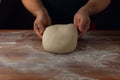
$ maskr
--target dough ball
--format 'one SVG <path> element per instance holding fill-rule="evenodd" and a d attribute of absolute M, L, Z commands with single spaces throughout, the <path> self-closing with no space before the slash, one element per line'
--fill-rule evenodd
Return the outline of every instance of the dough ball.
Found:
<path fill-rule="evenodd" d="M 53 25 L 46 28 L 43 34 L 42 43 L 43 46 L 46 51 L 56 53 L 66 53 L 71 52 L 75 49 L 77 45 L 78 36 L 77 29 L 72 25 L 74 24 L 67 24 L 65 25 L 60 24 L 56 25 Z"/>

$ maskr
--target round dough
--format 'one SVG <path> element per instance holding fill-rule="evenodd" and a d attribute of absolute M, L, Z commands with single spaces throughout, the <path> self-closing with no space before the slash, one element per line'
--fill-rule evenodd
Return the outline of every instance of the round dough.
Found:
<path fill-rule="evenodd" d="M 62 25 L 58 24 L 59 25 L 53 25 L 46 28 L 43 34 L 42 43 L 43 46 L 46 51 L 56 53 L 66 53 L 71 52 L 76 48 L 77 44 L 78 35 L 77 30 L 73 25 L 74 24 L 68 24 L 64 25 L 66 24 Z"/>

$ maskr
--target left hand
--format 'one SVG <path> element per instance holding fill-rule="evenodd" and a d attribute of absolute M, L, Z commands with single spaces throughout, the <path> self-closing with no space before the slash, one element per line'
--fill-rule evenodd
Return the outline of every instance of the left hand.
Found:
<path fill-rule="evenodd" d="M 78 29 L 79 33 L 79 37 L 80 37 L 85 34 L 88 30 L 90 26 L 90 18 L 87 12 L 83 11 L 84 10 L 79 10 L 74 16 L 74 24 L 77 29 Z"/>
<path fill-rule="evenodd" d="M 34 22 L 34 30 L 37 35 L 42 39 L 43 33 L 45 29 L 45 27 L 52 25 L 51 24 L 51 20 L 49 16 L 49 15 L 44 12 L 38 15 L 37 16 Z"/>

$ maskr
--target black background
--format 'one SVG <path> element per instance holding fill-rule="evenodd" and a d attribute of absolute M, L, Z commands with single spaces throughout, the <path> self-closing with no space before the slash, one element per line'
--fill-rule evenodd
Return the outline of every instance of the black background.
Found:
<path fill-rule="evenodd" d="M 102 12 L 96 15 L 95 15 L 93 19 L 96 24 L 98 30 L 99 29 L 111 29 L 115 30 L 120 29 L 120 0 L 111 0 L 111 3 L 107 9 L 106 9 Z"/>
<path fill-rule="evenodd" d="M 12 2 L 9 4 L 8 5 L 12 6 L 10 7 L 6 7 L 4 4 L 3 8 L 0 8 L 0 25 L 0 29 L 31 29 L 33 28 L 33 24 L 35 17 L 25 9 L 21 2 L 21 0 L 9 0 L 10 1 Z M 96 24 L 97 29 L 108 29 L 117 30 L 119 29 L 120 31 L 120 0 L 111 0 L 111 3 L 107 9 L 106 9 L 102 12 L 98 14 L 91 17 L 92 21 Z M 11 11 L 13 10 L 14 12 L 12 16 L 8 15 L 8 13 L 12 13 Z M 7 8 L 5 9 L 10 8 L 9 11 L 5 11 L 4 9 Z M 4 15 L 8 17 L 10 18 L 4 18 L 3 19 Z M 3 0 L 3 2 L 8 1 L 8 0 Z M 8 22 L 7 24 L 7 20 L 9 20 Z M 1 21 L 2 20 L 4 19 L 4 21 Z M 3 12 L 4 11 L 6 12 Z"/>

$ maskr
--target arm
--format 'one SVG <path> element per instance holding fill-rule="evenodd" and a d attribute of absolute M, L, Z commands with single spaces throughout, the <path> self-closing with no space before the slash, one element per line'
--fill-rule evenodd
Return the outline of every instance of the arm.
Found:
<path fill-rule="evenodd" d="M 108 8 L 106 7 L 110 4 L 111 0 L 89 0 L 88 3 L 81 8 L 79 9 L 82 10 L 83 10 L 87 12 L 90 16 L 94 14 L 98 13 L 102 11 L 106 8 Z"/>
<path fill-rule="evenodd" d="M 90 26 L 90 16 L 91 16 L 100 12 L 101 12 L 106 8 L 108 8 L 106 7 L 110 4 L 111 0 L 90 0 L 82 7 L 81 7 L 75 15 L 74 18 L 74 22 L 75 28 L 76 26 L 79 31 L 79 33 L 80 35 L 78 36 L 81 36 L 87 32 Z"/>
<path fill-rule="evenodd" d="M 47 11 L 41 1 L 42 0 L 22 0 L 23 3 L 26 8 L 35 16 L 39 15 L 44 12 L 45 13 L 47 13 Z"/>
<path fill-rule="evenodd" d="M 42 3 L 42 1 L 40 0 L 22 0 L 22 1 L 24 5 L 36 18 L 34 22 L 34 30 L 39 37 L 42 38 L 42 33 L 43 35 L 44 29 L 45 27 L 51 25 L 51 20 L 47 11 Z"/>

